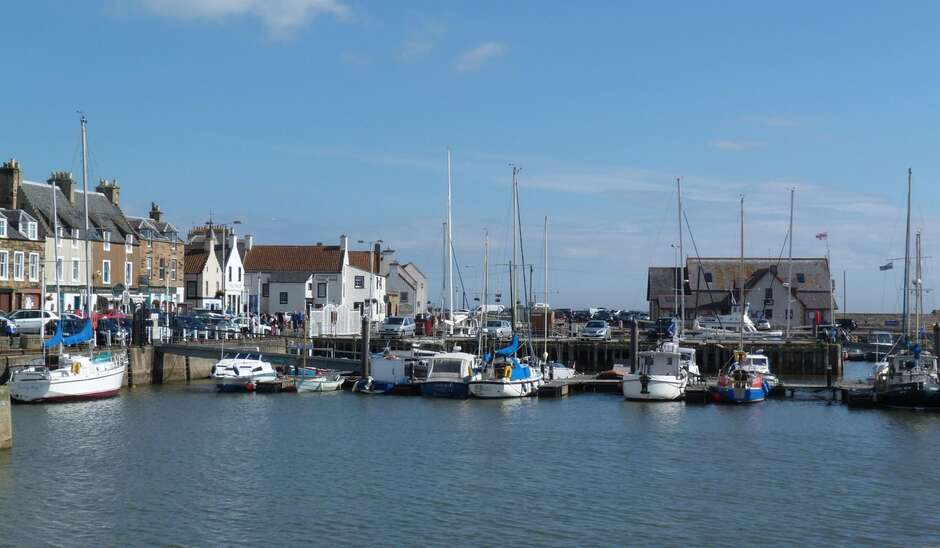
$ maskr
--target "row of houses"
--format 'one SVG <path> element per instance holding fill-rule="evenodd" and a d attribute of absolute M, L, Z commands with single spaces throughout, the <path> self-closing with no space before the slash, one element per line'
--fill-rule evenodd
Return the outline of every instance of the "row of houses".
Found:
<path fill-rule="evenodd" d="M 193 228 L 184 236 L 167 220 L 156 201 L 146 216 L 127 215 L 121 208 L 119 183 L 115 180 L 102 180 L 86 196 L 69 172 L 54 172 L 44 183 L 24 179 L 20 164 L 14 159 L 0 165 L 0 311 L 44 308 L 54 311 L 83 310 L 89 278 L 93 310 L 124 309 L 142 305 L 167 309 L 216 309 L 240 314 L 290 312 L 333 307 L 371 313 L 377 321 L 390 314 L 415 314 L 427 311 L 427 279 L 413 263 L 398 263 L 392 249 L 350 250 L 347 235 L 340 236 L 339 245 L 255 245 L 250 235 L 238 237 L 231 226 L 209 223 Z M 86 202 L 88 210 L 88 226 L 84 223 Z M 90 260 L 85 262 L 87 244 Z"/>
<path fill-rule="evenodd" d="M 839 310 L 833 291 L 834 285 L 830 277 L 830 266 L 827 258 L 793 258 L 790 265 L 784 258 L 745 258 L 743 272 L 745 302 L 749 304 L 752 318 L 766 318 L 774 328 L 783 328 L 787 323 L 788 279 L 792 279 L 792 292 L 790 298 L 790 325 L 796 326 L 830 322 L 831 310 Z M 689 257 L 684 268 L 668 267 L 650 267 L 648 271 L 647 297 L 651 319 L 678 315 L 684 301 L 687 318 L 692 319 L 703 315 L 729 313 L 733 300 L 738 300 L 741 276 L 741 263 L 739 258 L 695 258 Z"/>

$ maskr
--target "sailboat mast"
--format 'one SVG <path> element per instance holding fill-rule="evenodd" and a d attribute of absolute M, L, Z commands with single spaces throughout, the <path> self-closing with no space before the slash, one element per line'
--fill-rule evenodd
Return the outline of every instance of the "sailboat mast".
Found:
<path fill-rule="evenodd" d="M 56 312 L 61 317 L 63 313 L 62 306 L 63 303 L 60 284 L 59 269 L 58 247 L 61 245 L 59 231 L 59 227 L 57 211 L 57 187 L 54 182 L 50 185 L 52 196 L 52 205 L 53 225 L 56 255 L 54 268 L 55 272 L 55 276 L 56 296 L 55 300 L 56 304 Z M 63 346 L 60 336 L 60 341 L 58 347 L 59 355 L 63 355 Z"/>
<path fill-rule="evenodd" d="M 680 338 L 683 334 L 685 325 L 685 298 L 684 283 L 685 279 L 684 264 L 683 229 L 682 228 L 682 216 L 683 210 L 682 206 L 681 183 L 681 177 L 676 177 L 677 191 L 677 200 L 678 204 L 677 211 L 678 233 L 679 239 L 679 259 L 678 263 L 679 285 L 677 297 L 681 299 L 680 320 L 678 334 Z"/>
<path fill-rule="evenodd" d="M 921 262 L 922 258 L 921 249 L 921 232 L 918 230 L 915 237 L 915 283 L 914 330 L 915 341 L 919 341 L 921 329 L 920 323 L 923 305 L 922 296 L 922 273 Z"/>
<path fill-rule="evenodd" d="M 544 217 L 544 248 L 543 252 L 544 264 L 544 302 L 545 306 L 543 309 L 544 347 L 543 356 L 543 361 L 547 362 L 548 356 L 549 318 L 549 311 L 550 309 L 548 301 L 549 286 L 548 285 L 548 216 Z"/>
<path fill-rule="evenodd" d="M 481 357 L 483 354 L 483 345 L 484 341 L 483 330 L 485 328 L 487 319 L 488 280 L 488 233 L 484 230 L 484 235 L 483 274 L 483 286 L 481 304 L 481 320 L 479 332 L 478 351 Z"/>
<path fill-rule="evenodd" d="M 790 336 L 792 312 L 792 269 L 793 247 L 793 220 L 794 200 L 795 188 L 790 188 L 790 204 L 789 217 L 788 240 L 789 244 L 788 259 L 787 290 L 786 331 L 787 340 Z"/>
<path fill-rule="evenodd" d="M 450 320 L 449 331 L 450 335 L 454 335 L 454 326 L 455 322 L 453 304 L 454 295 L 453 280 L 453 252 L 452 229 L 452 170 L 451 151 L 448 147 L 447 152 L 448 178 L 448 192 L 447 215 L 447 250 L 448 302 Z"/>
<path fill-rule="evenodd" d="M 906 227 L 905 240 L 904 279 L 903 285 L 902 308 L 902 331 L 903 337 L 908 338 L 910 325 L 909 320 L 909 302 L 910 280 L 909 264 L 910 260 L 910 242 L 911 220 L 911 198 L 912 176 L 912 169 L 908 168 L 907 201 Z"/>
<path fill-rule="evenodd" d="M 92 321 L 92 327 L 94 324 L 92 316 L 92 298 L 90 238 L 90 228 L 88 198 L 88 186 L 87 181 L 88 177 L 87 158 L 87 120 L 83 114 L 81 120 L 82 162 L 83 195 L 84 203 L 85 250 L 86 299 L 86 321 Z M 95 343 L 94 330 L 93 335 L 90 343 L 89 348 L 93 347 Z"/>
<path fill-rule="evenodd" d="M 744 285 L 744 195 L 740 196 L 740 212 L 741 216 L 740 235 L 740 241 L 739 286 L 739 292 L 740 296 L 739 303 L 739 311 L 740 315 L 739 324 L 739 349 L 742 353 L 744 349 L 744 316 L 746 312 Z"/>
<path fill-rule="evenodd" d="M 517 194 L 516 193 L 517 177 L 518 167 L 512 166 L 512 227 L 512 257 L 510 263 L 510 289 L 512 309 L 511 313 L 513 330 L 515 330 L 518 318 L 517 309 L 517 285 L 516 274 L 517 264 L 516 260 L 517 248 L 517 232 L 518 228 L 517 224 L 516 207 Z"/>

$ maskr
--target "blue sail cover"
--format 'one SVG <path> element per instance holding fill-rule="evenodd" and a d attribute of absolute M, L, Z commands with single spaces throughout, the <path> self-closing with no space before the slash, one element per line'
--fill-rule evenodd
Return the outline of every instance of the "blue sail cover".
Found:
<path fill-rule="evenodd" d="M 51 348 L 58 345 L 62 340 L 62 320 L 56 322 L 56 330 L 54 335 L 49 339 L 44 341 L 42 347 L 44 349 Z"/>
<path fill-rule="evenodd" d="M 64 337 L 63 342 L 67 347 L 91 340 L 93 336 L 92 323 L 91 319 L 87 319 L 81 331 L 70 336 Z"/>
<path fill-rule="evenodd" d="M 514 335 L 509 345 L 503 348 L 496 350 L 495 355 L 501 357 L 505 357 L 510 356 L 516 353 L 520 346 L 518 335 Z"/>

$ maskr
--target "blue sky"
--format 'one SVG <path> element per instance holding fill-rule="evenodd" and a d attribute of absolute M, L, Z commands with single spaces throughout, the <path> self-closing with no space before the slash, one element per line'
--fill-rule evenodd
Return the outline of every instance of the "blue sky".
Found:
<path fill-rule="evenodd" d="M 505 286 L 508 253 L 510 161 L 523 167 L 520 179 L 527 255 L 541 292 L 543 217 L 550 217 L 550 301 L 558 306 L 645 307 L 646 267 L 672 264 L 676 237 L 674 179 L 682 175 L 693 236 L 703 257 L 737 253 L 737 196 L 746 195 L 747 253 L 778 256 L 786 233 L 788 188 L 796 186 L 795 255 L 824 255 L 826 247 L 812 235 L 828 231 L 841 301 L 841 271 L 848 273 L 848 310 L 878 311 L 897 307 L 900 270 L 879 273 L 877 265 L 903 254 L 903 191 L 907 166 L 915 173 L 914 223 L 925 231 L 925 249 L 930 253 L 937 185 L 938 72 L 936 66 L 938 5 L 926 2 L 722 3 L 374 2 L 335 0 L 113 0 L 75 3 L 36 1 L 5 6 L 6 28 L 0 39 L 4 70 L 0 155 L 19 158 L 30 180 L 45 179 L 52 170 L 80 171 L 77 108 L 90 118 L 92 178 L 118 178 L 125 212 L 142 215 L 154 199 L 182 229 L 207 219 L 237 220 L 262 243 L 335 242 L 344 231 L 355 241 L 382 238 L 398 251 L 400 259 L 416 261 L 439 288 L 446 181 L 446 146 L 454 153 L 454 238 L 468 293 L 479 292 L 483 230 L 491 236 L 492 282 Z M 931 285 L 932 260 L 927 260 L 926 284 Z"/>

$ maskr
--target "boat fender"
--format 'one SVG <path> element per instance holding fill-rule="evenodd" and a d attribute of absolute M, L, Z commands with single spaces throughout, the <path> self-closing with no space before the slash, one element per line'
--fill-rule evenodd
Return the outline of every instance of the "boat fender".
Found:
<path fill-rule="evenodd" d="M 512 367 L 510 366 L 505 366 L 503 370 L 503 378 L 507 379 L 511 378 L 512 371 Z"/>
<path fill-rule="evenodd" d="M 81 365 L 80 362 L 73 362 L 71 368 L 71 372 L 76 375 L 80 373 L 81 369 Z"/>

